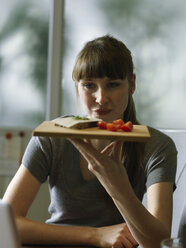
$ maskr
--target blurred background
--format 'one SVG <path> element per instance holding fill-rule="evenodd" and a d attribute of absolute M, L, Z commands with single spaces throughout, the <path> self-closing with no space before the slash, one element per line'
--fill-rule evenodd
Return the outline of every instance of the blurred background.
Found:
<path fill-rule="evenodd" d="M 71 74 L 75 57 L 86 41 L 105 34 L 110 34 L 123 41 L 132 50 L 137 78 L 137 89 L 134 96 L 139 120 L 145 124 L 160 128 L 186 128 L 185 98 L 186 86 L 185 82 L 186 76 L 185 70 L 186 54 L 186 35 L 185 31 L 186 17 L 185 12 L 186 2 L 182 0 L 174 1 L 166 0 L 162 1 L 134 0 L 66 0 L 64 10 L 64 30 L 62 34 L 63 38 L 63 64 L 61 80 L 61 114 L 73 114 L 77 112 L 76 103 L 74 84 L 71 78 Z M 33 128 L 41 123 L 46 118 L 47 71 L 49 14 L 52 0 L 31 1 L 23 0 L 1 0 L 0 19 L 0 126 L 24 126 Z"/>
<path fill-rule="evenodd" d="M 186 113 L 185 109 L 186 101 L 186 72 L 185 68 L 186 62 L 186 34 L 185 30 L 186 18 L 185 12 L 186 6 L 186 1 L 182 0 L 158 0 L 154 1 L 150 0 L 54 0 L 1 0 L 0 17 L 0 198 L 20 163 L 22 155 L 30 137 L 33 129 L 50 116 L 58 117 L 49 110 L 48 97 L 56 82 L 49 77 L 49 71 L 60 66 L 61 72 L 59 80 L 60 94 L 58 101 L 59 108 L 58 115 L 71 114 L 78 114 L 74 83 L 71 76 L 76 55 L 87 41 L 106 34 L 110 34 L 123 41 L 132 52 L 137 78 L 137 89 L 134 95 L 138 117 L 142 124 L 158 128 L 175 129 L 186 128 Z M 57 38 L 50 33 L 51 28 L 57 30 L 57 36 L 61 37 L 61 50 L 55 52 L 60 59 L 56 64 L 49 63 L 49 43 Z M 57 22 L 51 26 L 52 6 L 59 3 L 63 6 L 57 15 L 63 15 L 63 28 L 57 28 L 62 24 Z M 57 96 L 53 93 L 50 100 L 52 104 Z"/>

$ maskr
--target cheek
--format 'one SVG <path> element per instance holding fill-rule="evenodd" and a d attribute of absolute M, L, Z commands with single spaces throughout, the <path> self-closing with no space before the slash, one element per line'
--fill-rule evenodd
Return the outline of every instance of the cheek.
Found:
<path fill-rule="evenodd" d="M 85 97 L 85 96 L 84 92 L 79 84 L 78 85 L 77 90 L 77 94 L 81 102 L 83 102 Z"/>
<path fill-rule="evenodd" d="M 90 95 L 88 95 L 85 91 L 80 88 L 78 90 L 78 94 L 81 104 L 85 107 L 89 105 L 90 105 L 91 101 L 91 99 Z"/>
<path fill-rule="evenodd" d="M 120 95 L 119 93 L 116 99 L 116 103 L 118 112 L 120 112 L 124 113 L 127 107 L 128 103 L 129 96 L 128 91 L 123 91 L 125 92 L 120 92 Z"/>

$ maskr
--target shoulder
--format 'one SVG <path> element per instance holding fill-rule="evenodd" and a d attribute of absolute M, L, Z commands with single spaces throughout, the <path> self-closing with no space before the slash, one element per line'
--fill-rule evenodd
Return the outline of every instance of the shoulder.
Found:
<path fill-rule="evenodd" d="M 161 131 L 157 129 L 150 127 L 148 127 L 151 137 L 150 141 L 146 143 L 146 145 L 147 149 L 160 150 L 168 149 L 170 151 L 177 153 L 175 144 L 173 140 L 167 135 Z"/>
<path fill-rule="evenodd" d="M 45 148 L 49 147 L 47 148 L 54 146 L 58 146 L 56 147 L 63 145 L 65 143 L 65 139 L 63 138 L 50 137 L 40 136 L 32 136 L 30 141 L 29 143 L 33 146 L 37 146 L 39 149 L 39 147 L 42 148 L 46 147 Z"/>
<path fill-rule="evenodd" d="M 28 157 L 33 156 L 41 157 L 42 156 L 49 157 L 53 156 L 63 150 L 65 146 L 66 140 L 62 138 L 48 137 L 36 136 L 32 136 L 27 146 L 25 151 L 24 156 Z"/>
<path fill-rule="evenodd" d="M 145 170 L 147 179 L 146 186 L 148 187 L 151 185 L 155 183 L 162 182 L 173 182 L 174 184 L 177 165 L 177 150 L 175 145 L 172 139 L 167 135 L 161 131 L 148 126 L 151 137 L 150 141 L 145 144 L 144 163 Z"/>
<path fill-rule="evenodd" d="M 147 165 L 151 166 L 155 164 L 161 166 L 159 165 L 166 164 L 164 163 L 171 165 L 169 166 L 176 164 L 177 158 L 177 150 L 174 142 L 169 136 L 165 134 L 161 131 L 157 129 L 150 127 L 149 128 L 148 126 L 151 137 L 150 141 L 145 144 L 144 157 L 144 163 Z"/>

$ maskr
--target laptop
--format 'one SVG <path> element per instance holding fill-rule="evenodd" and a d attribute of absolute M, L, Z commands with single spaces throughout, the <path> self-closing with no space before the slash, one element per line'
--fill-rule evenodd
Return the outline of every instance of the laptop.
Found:
<path fill-rule="evenodd" d="M 3 248 L 20 248 L 21 246 L 20 240 L 18 234 L 17 228 L 16 226 L 14 217 L 13 212 L 11 206 L 0 199 L 0 247 Z"/>
<path fill-rule="evenodd" d="M 183 240 L 184 248 L 186 248 L 186 222 L 183 227 Z"/>

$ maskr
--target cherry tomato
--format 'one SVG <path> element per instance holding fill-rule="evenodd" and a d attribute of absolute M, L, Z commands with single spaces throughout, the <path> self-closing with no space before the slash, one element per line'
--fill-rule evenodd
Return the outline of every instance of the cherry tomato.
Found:
<path fill-rule="evenodd" d="M 124 124 L 121 128 L 123 131 L 127 132 L 131 132 L 133 128 L 133 125 L 131 121 L 128 121 L 128 122 Z"/>
<path fill-rule="evenodd" d="M 111 131 L 117 131 L 119 129 L 112 123 L 107 123 L 106 128 Z"/>
<path fill-rule="evenodd" d="M 107 123 L 104 121 L 99 121 L 98 123 L 97 121 L 97 126 L 102 129 L 106 129 L 107 127 Z"/>
<path fill-rule="evenodd" d="M 125 124 L 123 120 L 121 119 L 117 119 L 119 120 L 116 120 L 112 122 L 117 129 L 121 129 L 121 127 Z"/>
<path fill-rule="evenodd" d="M 128 123 L 123 123 L 125 122 L 121 119 L 117 119 L 119 120 L 116 120 L 111 123 L 110 123 L 103 121 L 97 122 L 97 126 L 101 129 L 107 129 L 111 131 L 116 131 L 120 129 L 121 129 L 126 132 L 131 132 L 133 128 L 133 125 L 131 121 L 126 122 Z"/>
<path fill-rule="evenodd" d="M 126 124 L 127 126 L 131 128 L 132 131 L 133 128 L 133 123 L 130 121 L 129 120 Z"/>

